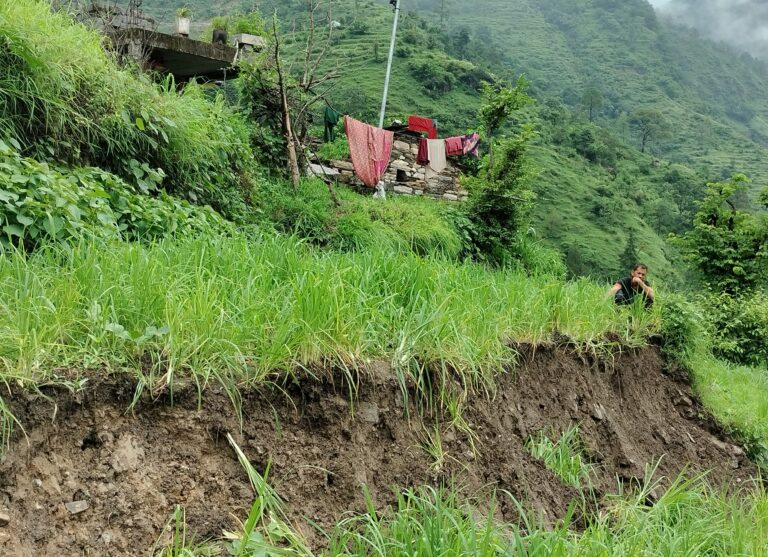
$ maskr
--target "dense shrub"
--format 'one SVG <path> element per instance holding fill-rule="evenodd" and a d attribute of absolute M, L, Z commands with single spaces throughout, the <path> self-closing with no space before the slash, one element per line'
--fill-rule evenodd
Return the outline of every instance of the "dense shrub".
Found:
<path fill-rule="evenodd" d="M 384 200 L 378 200 L 358 195 L 348 190 L 338 191 L 342 202 L 341 207 L 334 207 L 322 182 L 315 180 L 306 180 L 297 194 L 285 182 L 275 182 L 266 186 L 260 199 L 259 210 L 266 224 L 273 226 L 279 231 L 304 238 L 317 245 L 343 251 L 373 248 L 398 251 L 408 251 L 423 255 L 439 254 L 455 258 L 462 252 L 462 244 L 459 235 L 438 203 L 428 200 L 391 197 Z"/>
<path fill-rule="evenodd" d="M 685 362 L 687 357 L 691 356 L 702 343 L 706 342 L 706 329 L 703 315 L 699 306 L 681 295 L 667 292 L 660 300 L 661 322 L 661 333 L 664 339 L 664 352 L 681 362 Z"/>
<path fill-rule="evenodd" d="M 356 18 L 350 23 L 348 27 L 348 31 L 351 35 L 356 36 L 360 36 L 365 35 L 370 33 L 371 26 L 368 22 L 361 18 L 360 19 Z"/>
<path fill-rule="evenodd" d="M 103 36 L 74 21 L 63 12 L 51 12 L 49 3 L 38 0 L 0 2 L 0 133 L 19 142 L 23 154 L 39 160 L 51 159 L 75 165 L 92 165 L 107 169 L 132 182 L 136 181 L 134 161 L 164 170 L 163 188 L 196 203 L 209 204 L 230 218 L 243 218 L 254 179 L 248 130 L 239 118 L 218 98 L 212 102 L 198 86 L 187 86 L 181 94 L 170 79 L 159 87 L 147 76 L 131 70 L 120 69 L 102 49 Z"/>
<path fill-rule="evenodd" d="M 603 166 L 610 167 L 615 165 L 619 157 L 617 140 L 600 128 L 591 124 L 583 124 L 575 123 L 570 126 L 569 135 L 570 141 L 575 150 L 582 156 L 589 161 Z"/>
<path fill-rule="evenodd" d="M 329 161 L 332 160 L 345 160 L 349 158 L 350 154 L 348 141 L 345 135 L 339 135 L 334 142 L 328 142 L 324 143 L 317 149 L 316 154 L 321 160 Z"/>
<path fill-rule="evenodd" d="M 209 208 L 199 208 L 161 192 L 157 198 L 137 192 L 117 176 L 93 167 L 83 167 L 71 169 L 55 168 L 29 158 L 24 158 L 0 140 L 0 226 L 2 230 L 0 246 L 18 245 L 30 250 L 43 240 L 63 241 L 84 236 L 133 240 L 158 238 L 176 233 L 187 234 L 202 231 L 221 231 L 227 228 L 225 221 Z"/>
<path fill-rule="evenodd" d="M 768 295 L 761 293 L 757 293 L 734 296 L 724 293 L 719 293 L 701 297 L 699 302 L 703 309 L 712 341 L 712 350 L 714 355 L 736 363 L 755 366 L 768 366 Z"/>
<path fill-rule="evenodd" d="M 694 228 L 676 240 L 683 249 L 683 253 L 695 269 L 704 285 L 714 292 L 724 292 L 734 295 L 760 288 L 768 284 L 768 218 L 763 214 L 756 214 L 739 211 L 735 205 L 735 196 L 744 189 L 748 180 L 744 175 L 736 174 L 730 180 L 707 184 L 707 192 L 694 219 Z"/>
<path fill-rule="evenodd" d="M 533 132 L 525 129 L 521 134 L 500 144 L 498 156 L 493 166 L 475 177 L 465 179 L 465 185 L 469 188 L 468 216 L 473 225 L 471 229 L 474 256 L 478 259 L 501 265 L 509 264 L 519 256 L 519 240 L 528 228 L 531 211 L 535 195 L 528 187 L 531 169 L 525 154 L 528 142 Z"/>
<path fill-rule="evenodd" d="M 450 92 L 454 87 L 456 80 L 454 74 L 436 60 L 430 59 L 411 62 L 408 67 L 411 73 L 418 81 L 429 95 L 434 96 L 438 96 Z"/>

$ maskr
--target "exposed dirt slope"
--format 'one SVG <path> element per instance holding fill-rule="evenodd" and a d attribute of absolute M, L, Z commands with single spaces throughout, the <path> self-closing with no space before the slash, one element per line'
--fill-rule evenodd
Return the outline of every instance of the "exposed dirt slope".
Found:
<path fill-rule="evenodd" d="M 24 394 L 13 396 L 10 404 L 26 429 L 28 440 L 17 434 L 0 467 L 0 512 L 7 511 L 11 522 L 0 530 L 0 555 L 144 555 L 160 534 L 176 503 L 185 506 L 190 528 L 200 537 L 219 537 L 224 529 L 237 529 L 236 518 L 245 519 L 253 497 L 245 475 L 224 435 L 230 431 L 260 471 L 272 460 L 270 478 L 297 524 L 304 524 L 303 515 L 327 527 L 344 511 L 364 509 L 360 485 L 368 484 L 378 505 L 392 501 L 392 487 L 435 483 L 453 477 L 470 493 L 490 486 L 507 490 L 549 519 L 560 517 L 576 493 L 524 450 L 526 436 L 551 428 L 560 431 L 572 423 L 580 423 L 586 445 L 600 466 L 598 491 L 615 490 L 617 476 L 625 481 L 643 476 L 644 466 L 662 457 L 659 473 L 672 477 L 688 465 L 693 470 L 711 469 L 713 482 L 744 482 L 756 472 L 741 450 L 723 437 L 695 400 L 685 380 L 664 374 L 664 361 L 655 348 L 626 352 L 607 361 L 593 361 L 565 348 L 522 347 L 523 360 L 515 373 L 502 376 L 494 400 L 477 395 L 468 401 L 465 414 L 478 437 L 479 456 L 473 455 L 465 435 L 442 422 L 443 442 L 449 457 L 440 472 L 430 470 L 431 461 L 421 446 L 425 430 L 420 418 L 405 419 L 401 392 L 387 365 L 375 365 L 352 410 L 346 390 L 330 382 L 308 381 L 279 390 L 251 393 L 243 403 L 244 419 L 242 430 L 227 396 L 209 389 L 199 412 L 194 389 L 177 392 L 173 408 L 165 401 L 143 402 L 133 415 L 124 413 L 133 395 L 133 385 L 114 381 L 93 385 L 84 393 L 46 392 L 52 400 Z M 64 505 L 76 501 L 87 501 L 88 509 L 73 515 Z M 513 504 L 501 507 L 506 519 L 516 519 Z M 434 428 L 434 418 L 428 418 L 427 427 Z"/>

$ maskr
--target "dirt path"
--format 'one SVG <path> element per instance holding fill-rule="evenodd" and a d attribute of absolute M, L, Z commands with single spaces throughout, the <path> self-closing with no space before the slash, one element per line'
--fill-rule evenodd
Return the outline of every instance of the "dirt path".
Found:
<path fill-rule="evenodd" d="M 327 382 L 308 381 L 284 389 L 250 394 L 243 402 L 243 429 L 226 394 L 209 390 L 199 411 L 194 388 L 175 393 L 175 406 L 163 401 L 141 403 L 133 415 L 124 413 L 133 395 L 133 386 L 119 380 L 92 385 L 85 393 L 46 392 L 52 400 L 25 394 L 14 395 L 9 404 L 26 429 L 28 440 L 17 434 L 0 466 L 0 516 L 5 511 L 11 521 L 0 529 L 1 555 L 145 555 L 162 531 L 176 504 L 184 506 L 190 528 L 199 537 L 217 537 L 245 518 L 254 498 L 246 477 L 225 437 L 230 431 L 260 472 L 271 459 L 270 483 L 278 490 L 297 526 L 313 536 L 302 516 L 328 527 L 344 512 L 363 509 L 362 484 L 368 485 L 378 505 L 393 501 L 392 488 L 435 483 L 454 478 L 469 493 L 492 488 L 506 489 L 546 519 L 560 517 L 576 493 L 527 453 L 523 445 L 528 435 L 553 428 L 558 432 L 577 422 L 589 451 L 599 465 L 598 492 L 615 491 L 617 476 L 626 482 L 643 476 L 645 466 L 662 458 L 658 473 L 674 477 L 687 465 L 691 471 L 710 470 L 712 482 L 745 482 L 756 472 L 741 450 L 724 437 L 696 401 L 687 383 L 663 373 L 664 361 L 654 347 L 626 353 L 597 362 L 566 349 L 521 347 L 523 358 L 515 374 L 502 375 L 494 400 L 478 396 L 468 400 L 465 415 L 477 438 L 478 455 L 473 454 L 466 435 L 441 423 L 442 438 L 447 458 L 439 471 L 421 446 L 426 432 L 419 418 L 405 419 L 401 391 L 386 364 L 375 364 L 352 409 L 344 387 Z M 65 505 L 83 500 L 88 508 L 75 514 Z M 515 520 L 514 505 L 501 505 L 506 519 Z"/>

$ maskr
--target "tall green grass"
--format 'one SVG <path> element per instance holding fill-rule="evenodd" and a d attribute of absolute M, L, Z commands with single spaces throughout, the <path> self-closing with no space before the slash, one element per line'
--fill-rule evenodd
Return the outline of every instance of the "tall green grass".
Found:
<path fill-rule="evenodd" d="M 147 170 L 141 170 L 144 163 L 152 171 L 161 167 L 165 177 L 161 187 L 197 203 L 210 205 L 230 218 L 245 219 L 247 203 L 256 182 L 249 132 L 244 121 L 224 104 L 220 96 L 211 101 L 199 86 L 187 86 L 180 94 L 170 78 L 158 85 L 136 69 L 120 68 L 102 47 L 104 36 L 71 19 L 64 11 L 52 11 L 50 3 L 40 0 L 20 0 L 0 3 L 0 135 L 15 139 L 22 147 L 23 154 L 37 159 L 97 166 L 115 172 L 128 181 L 140 185 L 146 181 Z"/>
<path fill-rule="evenodd" d="M 768 554 L 768 495 L 758 487 L 731 494 L 711 488 L 703 478 L 688 480 L 678 478 L 655 504 L 647 506 L 646 501 L 655 484 L 650 481 L 636 490 L 609 497 L 603 509 L 587 519 L 586 528 L 574 529 L 572 508 L 555 527 L 542 524 L 506 493 L 498 493 L 490 498 L 462 500 L 455 491 L 428 487 L 407 489 L 398 494 L 395 509 L 376 510 L 369 498 L 367 513 L 343 519 L 328 536 L 328 547 L 316 554 L 326 557 L 349 556 L 393 557 L 432 556 L 458 557 L 483 556 L 512 556 L 531 557 L 570 556 L 640 557 L 665 556 L 760 557 Z M 300 538 L 285 535 L 286 523 L 280 522 L 282 535 L 267 537 L 276 530 L 269 525 L 261 525 L 265 533 L 253 547 L 265 552 L 275 551 L 285 555 L 310 556 L 314 554 Z M 498 498 L 508 498 L 521 515 L 520 524 L 506 524 L 495 519 Z"/>
<path fill-rule="evenodd" d="M 698 352 L 690 358 L 689 364 L 694 371 L 694 386 L 708 409 L 728 428 L 735 432 L 745 446 L 751 457 L 764 469 L 768 469 L 768 399 L 765 395 L 768 390 L 768 374 L 765 369 L 738 365 L 715 358 L 704 352 Z"/>
<path fill-rule="evenodd" d="M 0 364 L 3 375 L 40 381 L 64 369 L 102 368 L 133 371 L 149 384 L 172 383 L 177 375 L 192 375 L 203 384 L 215 378 L 236 385 L 262 381 L 271 374 L 330 360 L 351 367 L 362 367 L 369 358 L 388 358 L 399 373 L 420 383 L 428 365 L 447 374 L 458 372 L 467 384 L 492 386 L 494 374 L 515 359 L 509 341 L 542 342 L 556 330 L 576 341 L 600 345 L 608 332 L 638 345 L 657 322 L 654 313 L 631 320 L 604 298 L 603 287 L 584 281 L 564 283 L 557 278 L 487 270 L 478 265 L 382 250 L 344 254 L 315 252 L 293 239 L 237 236 L 171 239 L 148 245 L 85 242 L 67 248 L 47 246 L 30 255 L 16 252 L 0 257 Z"/>

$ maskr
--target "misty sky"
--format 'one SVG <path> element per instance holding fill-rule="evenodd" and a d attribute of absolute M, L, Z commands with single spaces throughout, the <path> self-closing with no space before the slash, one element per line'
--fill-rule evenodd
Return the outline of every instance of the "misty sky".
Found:
<path fill-rule="evenodd" d="M 768 0 L 648 0 L 659 12 L 667 14 L 679 21 L 700 30 L 704 35 L 718 41 L 723 41 L 748 52 L 757 57 L 768 60 Z"/>

